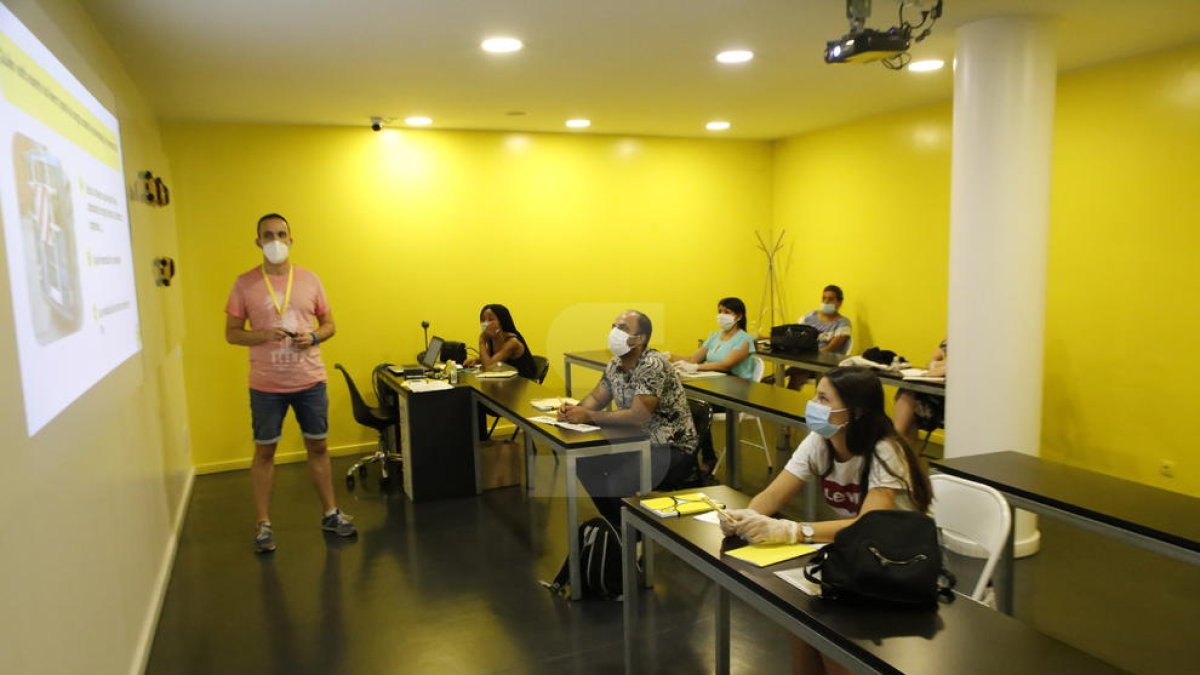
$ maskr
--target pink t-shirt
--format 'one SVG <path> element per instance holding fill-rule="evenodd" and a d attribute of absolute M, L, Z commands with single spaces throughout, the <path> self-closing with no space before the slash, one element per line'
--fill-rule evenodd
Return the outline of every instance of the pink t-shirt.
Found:
<path fill-rule="evenodd" d="M 324 289 L 318 276 L 312 272 L 293 265 L 294 271 L 290 301 L 281 317 L 264 282 L 261 265 L 240 275 L 232 288 L 225 311 L 229 316 L 249 322 L 251 331 L 267 330 L 278 327 L 301 334 L 315 331 L 318 318 L 328 315 L 330 311 Z M 249 384 L 251 389 L 273 393 L 300 392 L 328 379 L 320 355 L 320 346 L 302 350 L 293 347 L 291 338 L 249 346 L 250 367 Z M 287 291 L 287 274 L 268 276 L 280 304 L 284 303 Z"/>

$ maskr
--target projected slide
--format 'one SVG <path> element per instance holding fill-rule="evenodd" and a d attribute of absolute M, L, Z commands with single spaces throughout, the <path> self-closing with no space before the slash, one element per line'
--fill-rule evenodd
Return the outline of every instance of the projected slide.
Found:
<path fill-rule="evenodd" d="M 17 345 L 28 434 L 32 436 L 93 385 L 140 349 L 140 342 L 127 205 L 117 120 L 4 6 L 0 5 L 0 210 L 13 311 L 12 323 Z"/>

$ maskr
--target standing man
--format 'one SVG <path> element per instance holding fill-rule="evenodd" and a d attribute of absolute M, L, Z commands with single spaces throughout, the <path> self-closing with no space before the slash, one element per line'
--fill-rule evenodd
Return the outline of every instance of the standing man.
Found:
<path fill-rule="evenodd" d="M 327 376 L 318 345 L 334 337 L 335 326 L 321 281 L 315 273 L 295 266 L 287 259 L 292 241 L 289 224 L 282 215 L 271 213 L 258 219 L 256 245 L 263 251 L 263 263 L 238 277 L 227 301 L 226 341 L 249 348 L 250 365 L 249 386 L 255 449 L 251 474 L 257 518 L 254 546 L 257 553 L 273 552 L 276 548 L 269 516 L 269 506 L 274 476 L 274 456 L 288 407 L 293 409 L 305 441 L 309 472 L 323 509 L 321 529 L 346 538 L 357 534 L 351 518 L 337 509 L 331 477 L 331 466 L 326 445 L 328 422 Z"/>
<path fill-rule="evenodd" d="M 641 312 L 629 310 L 614 319 L 607 343 L 613 356 L 596 388 L 575 406 L 562 406 L 558 418 L 575 423 L 587 423 L 602 426 L 641 427 L 650 437 L 652 457 L 651 483 L 656 489 L 669 490 L 699 485 L 697 459 L 698 437 L 679 376 L 661 352 L 647 348 L 653 328 L 650 319 Z M 639 488 L 640 458 L 631 453 L 580 458 L 577 463 L 579 480 L 588 491 L 601 514 L 619 531 L 621 498 L 635 495 Z M 616 410 L 607 409 L 614 402 Z"/>

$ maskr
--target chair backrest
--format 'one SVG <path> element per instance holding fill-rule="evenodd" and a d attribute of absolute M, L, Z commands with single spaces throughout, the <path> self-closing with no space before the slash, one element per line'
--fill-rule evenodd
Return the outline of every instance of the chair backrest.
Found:
<path fill-rule="evenodd" d="M 532 359 L 536 367 L 536 380 L 539 384 L 543 383 L 548 373 L 549 367 L 549 362 L 547 358 L 541 356 L 533 355 Z"/>
<path fill-rule="evenodd" d="M 1001 554 L 1011 526 L 1011 513 L 1008 503 L 998 491 L 986 485 L 944 474 L 933 474 L 931 478 L 934 500 L 933 506 L 935 519 L 939 528 L 967 539 L 981 547 L 988 554 L 979 580 L 969 597 L 975 600 L 982 600 Z"/>
<path fill-rule="evenodd" d="M 760 358 L 756 356 L 751 356 L 753 364 L 753 368 L 750 380 L 754 382 L 761 382 L 765 373 L 765 362 Z"/>
<path fill-rule="evenodd" d="M 353 414 L 356 421 L 361 424 L 377 430 L 380 430 L 395 423 L 395 419 L 390 415 L 380 415 L 368 405 L 363 398 L 353 379 L 346 369 L 339 363 L 335 363 L 335 368 L 341 372 L 346 382 L 350 395 Z"/>
<path fill-rule="evenodd" d="M 713 418 L 713 414 L 712 407 L 706 402 L 689 398 L 687 399 L 693 422 L 699 437 L 703 438 L 707 436 L 710 430 Z"/>

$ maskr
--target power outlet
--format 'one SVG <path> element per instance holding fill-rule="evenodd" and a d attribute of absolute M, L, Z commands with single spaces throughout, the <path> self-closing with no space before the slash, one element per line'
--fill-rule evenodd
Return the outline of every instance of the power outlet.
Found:
<path fill-rule="evenodd" d="M 1175 478 L 1175 462 L 1170 460 L 1162 459 L 1164 460 L 1160 460 L 1159 473 L 1163 476 L 1169 478 Z"/>

